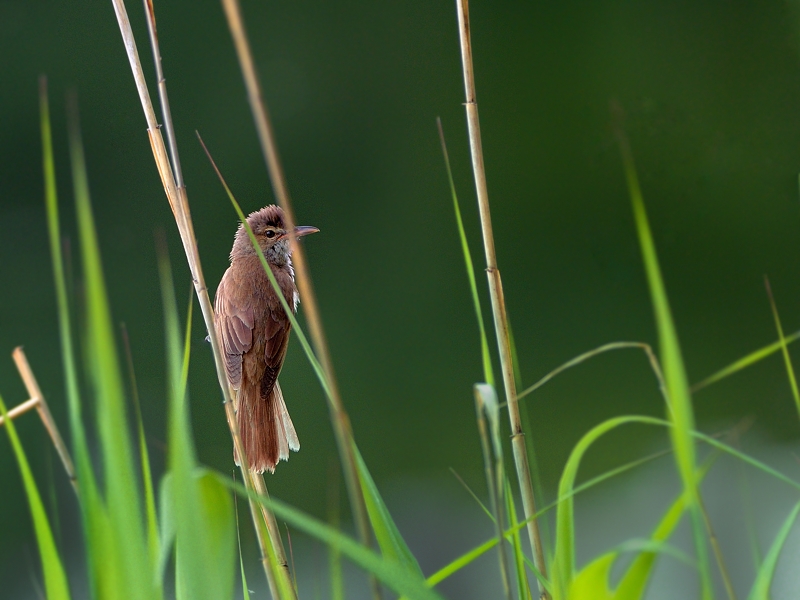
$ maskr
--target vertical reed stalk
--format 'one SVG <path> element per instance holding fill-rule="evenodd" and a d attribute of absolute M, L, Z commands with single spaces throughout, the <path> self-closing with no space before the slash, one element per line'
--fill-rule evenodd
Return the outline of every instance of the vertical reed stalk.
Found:
<path fill-rule="evenodd" d="M 216 331 L 213 325 L 214 314 L 201 266 L 198 249 L 191 219 L 186 190 L 182 180 L 172 122 L 166 98 L 166 88 L 160 64 L 152 3 L 145 4 L 157 68 L 157 73 L 164 110 L 165 128 L 171 141 L 175 163 L 173 171 L 151 101 L 126 9 L 123 0 L 112 0 L 122 37 L 146 120 L 149 139 L 159 173 L 177 225 L 212 348 L 218 381 L 223 397 L 223 403 L 230 432 L 241 463 L 240 468 L 247 489 L 255 489 L 254 478 L 247 465 L 232 404 Z M 294 591 L 286 563 L 280 535 L 271 539 L 272 553 L 266 545 L 270 542 L 264 538 L 260 520 L 259 507 L 255 501 L 251 501 L 250 506 L 266 575 L 273 598 L 279 598 L 278 590 L 282 589 L 276 580 L 277 576 L 289 583 L 282 588 Z M 283 554 L 282 568 L 279 573 L 274 573 L 267 558 L 273 553 L 279 557 Z"/>
<path fill-rule="evenodd" d="M 498 343 L 504 385 L 512 434 L 512 447 L 529 537 L 533 551 L 535 565 L 545 578 L 547 573 L 538 524 L 535 518 L 536 510 L 528 458 L 517 399 L 506 310 L 503 296 L 502 283 L 496 260 L 483 156 L 472 60 L 471 39 L 468 9 L 468 0 L 457 0 L 458 23 L 466 99 L 465 103 L 473 169 L 480 215 L 493 317 Z M 548 594 L 540 582 L 538 583 L 541 596 L 547 598 Z"/>
<path fill-rule="evenodd" d="M 352 512 L 360 540 L 366 547 L 371 545 L 370 529 L 365 503 L 359 483 L 357 466 L 351 443 L 353 437 L 349 418 L 344 408 L 334 374 L 333 367 L 303 248 L 291 234 L 292 256 L 298 287 L 315 352 L 322 367 L 329 389 L 328 399 L 331 419 L 342 464 Z M 287 231 L 293 232 L 295 220 L 287 184 L 277 149 L 277 144 L 249 45 L 238 0 L 221 0 L 237 53 L 258 135 L 276 200 L 283 210 L 287 221 Z M 374 597 L 380 597 L 380 590 L 373 576 L 371 580 Z"/>

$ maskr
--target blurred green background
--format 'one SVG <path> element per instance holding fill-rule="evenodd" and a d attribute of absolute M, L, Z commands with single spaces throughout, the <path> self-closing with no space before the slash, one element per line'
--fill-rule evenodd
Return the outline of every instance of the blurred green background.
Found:
<path fill-rule="evenodd" d="M 795 6 L 781 2 L 727 3 L 695 0 L 679 2 L 473 2 L 471 12 L 478 97 L 498 258 L 526 385 L 576 354 L 612 340 L 655 341 L 652 317 L 617 148 L 610 130 L 609 100 L 622 104 L 690 377 L 694 381 L 776 337 L 762 279 L 769 275 L 787 332 L 800 328 L 798 172 L 800 168 L 800 71 Z M 478 338 L 434 121 L 441 115 L 476 266 L 484 264 L 467 144 L 454 2 L 269 2 L 248 0 L 242 5 L 300 223 L 321 228 L 305 243 L 346 407 L 363 454 L 380 486 L 420 480 L 457 491 L 450 466 L 479 491 L 485 489 L 470 386 L 481 378 Z M 64 236 L 75 239 L 62 98 L 70 88 L 79 94 L 92 193 L 115 320 L 127 323 L 155 469 L 163 464 L 165 389 L 161 308 L 156 271 L 154 231 L 167 231 L 178 288 L 189 298 L 190 282 L 178 236 L 152 160 L 141 111 L 110 2 L 1 1 L 0 15 L 0 356 L 0 390 L 9 406 L 27 399 L 9 353 L 23 344 L 57 420 L 66 428 L 54 293 L 45 231 L 36 77 L 49 76 Z M 228 31 L 218 2 L 155 3 L 164 67 L 205 275 L 212 291 L 225 270 L 237 219 L 193 134 L 199 130 L 246 212 L 273 201 Z M 559 378 L 527 399 L 545 487 L 551 494 L 569 449 L 586 430 L 604 418 L 623 413 L 663 414 L 655 383 L 643 354 L 627 351 L 601 356 Z M 303 447 L 267 481 L 274 495 L 322 517 L 336 453 L 324 396 L 295 339 L 280 380 Z M 774 440 L 797 438 L 797 418 L 779 356 L 696 396 L 699 425 L 712 432 L 752 415 L 759 430 Z M 0 437 L 0 581 L 29 590 L 38 564 L 25 499 L 5 435 Z M 190 394 L 200 460 L 224 472 L 232 470 L 230 442 L 202 323 L 196 314 Z M 63 503 L 64 537 L 77 538 L 70 492 L 38 420 L 32 414 L 17 421 L 43 486 L 51 478 Z M 621 432 L 592 452 L 585 473 L 597 472 L 650 447 L 652 431 Z M 151 84 L 151 61 L 140 3 L 127 4 Z M 478 283 L 488 309 L 483 276 Z"/>

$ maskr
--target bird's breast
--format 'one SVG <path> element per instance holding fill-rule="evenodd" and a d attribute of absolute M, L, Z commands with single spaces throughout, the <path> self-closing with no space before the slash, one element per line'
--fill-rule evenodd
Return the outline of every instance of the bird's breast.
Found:
<path fill-rule="evenodd" d="M 256 313 L 260 312 L 283 311 L 279 300 L 259 259 L 255 257 L 243 257 L 235 261 L 231 266 L 233 273 L 233 281 L 240 294 L 249 298 Z M 297 291 L 291 266 L 288 264 L 280 267 L 271 265 L 272 271 L 286 301 L 292 309 L 296 311 L 297 297 Z"/>

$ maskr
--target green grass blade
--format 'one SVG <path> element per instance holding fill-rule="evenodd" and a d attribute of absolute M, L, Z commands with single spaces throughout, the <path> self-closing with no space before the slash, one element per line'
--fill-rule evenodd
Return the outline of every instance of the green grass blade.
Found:
<path fill-rule="evenodd" d="M 493 386 L 495 385 L 488 342 L 478 293 L 474 268 L 465 231 L 463 225 L 460 208 L 453 179 L 444 135 L 441 121 L 437 116 L 437 123 L 448 180 L 452 198 L 457 227 L 472 298 L 479 330 L 480 338 L 482 362 L 485 382 Z"/>
<path fill-rule="evenodd" d="M 451 473 L 454 475 L 462 486 L 476 503 L 492 522 L 495 522 L 496 520 L 494 516 L 489 509 L 480 499 L 477 495 L 467 484 L 463 479 L 454 469 L 450 468 Z"/>
<path fill-rule="evenodd" d="M 691 388 L 692 393 L 697 391 L 732 375 L 748 367 L 781 350 L 784 346 L 792 343 L 800 339 L 800 330 L 784 338 L 784 341 L 780 340 L 759 349 L 737 360 L 695 384 Z"/>
<path fill-rule="evenodd" d="M 345 600 L 345 592 L 342 565 L 342 559 L 341 550 L 336 546 L 328 546 L 328 562 L 330 585 L 330 596 L 331 600 Z M 340 532 L 340 514 L 339 501 L 340 495 L 336 469 L 331 468 L 329 472 L 328 495 L 328 520 L 331 527 Z"/>
<path fill-rule="evenodd" d="M 787 342 L 784 334 L 776 304 L 772 292 L 769 281 L 765 276 L 765 283 L 776 328 L 779 338 L 780 345 L 791 390 L 799 415 L 800 413 L 800 393 L 788 348 Z"/>
<path fill-rule="evenodd" d="M 329 546 L 329 566 L 331 593 L 331 600 L 345 600 L 344 589 L 343 572 L 342 568 L 341 551 L 337 546 Z"/>
<path fill-rule="evenodd" d="M 78 121 L 77 101 L 72 96 L 69 113 L 69 143 L 86 298 L 86 363 L 88 376 L 96 395 L 96 420 L 104 473 L 106 513 L 110 530 L 99 531 L 100 522 L 89 523 L 92 530 L 102 541 L 104 555 L 96 555 L 91 558 L 96 579 L 107 579 L 106 570 L 115 574 L 113 584 L 120 587 L 115 592 L 133 600 L 156 600 L 161 597 L 161 590 L 152 576 L 143 525 L 140 493 L 136 484 L 138 476 L 134 468 L 133 453 L 125 407 L 123 386 L 114 338 L 96 231 L 91 210 L 85 160 Z M 103 587 L 112 584 L 104 581 Z"/>
<path fill-rule="evenodd" d="M 246 576 L 241 546 L 241 540 L 237 496 L 234 494 L 234 508 L 237 542 L 237 549 L 239 561 L 240 573 L 242 589 L 242 596 L 243 600 L 249 600 L 250 596 Z"/>
<path fill-rule="evenodd" d="M 226 486 L 222 485 L 213 473 L 205 469 L 196 469 L 193 475 L 200 494 L 200 504 L 202 512 L 199 516 L 203 534 L 202 539 L 207 546 L 200 555 L 206 562 L 200 566 L 210 572 L 204 578 L 210 588 L 201 596 L 195 596 L 191 598 L 205 598 L 223 600 L 227 598 L 233 598 L 234 592 L 235 536 L 235 523 L 231 495 Z"/>
<path fill-rule="evenodd" d="M 708 444 L 733 456 L 771 476 L 787 484 L 796 489 L 800 489 L 800 483 L 783 474 L 766 464 L 712 437 L 702 433 L 694 431 L 691 436 Z"/>
<path fill-rule="evenodd" d="M 122 331 L 127 365 L 136 420 L 139 451 L 139 456 L 143 484 L 145 513 L 147 532 L 147 542 L 152 570 L 156 572 L 160 552 L 158 527 L 154 488 L 146 439 L 139 398 L 138 389 L 133 361 L 127 330 L 123 324 Z"/>
<path fill-rule="evenodd" d="M 197 468 L 189 420 L 186 377 L 190 344 L 191 303 L 188 312 L 186 335 L 181 337 L 177 306 L 169 261 L 163 243 L 159 252 L 159 269 L 165 325 L 169 389 L 168 448 L 169 482 L 164 487 L 169 513 L 174 520 L 176 564 L 176 594 L 179 598 L 216 600 L 234 597 L 235 527 L 232 503 L 228 491 L 206 472 Z"/>
<path fill-rule="evenodd" d="M 592 444 L 603 435 L 622 425 L 634 423 L 665 426 L 671 429 L 675 427 L 674 423 L 661 419 L 643 416 L 629 415 L 610 419 L 596 426 L 584 435 L 574 447 L 566 464 L 561 477 L 558 490 L 556 525 L 556 548 L 553 566 L 553 584 L 555 600 L 566 599 L 575 576 L 574 515 L 573 497 L 575 492 L 575 480 L 580 463 L 585 453 Z"/>
<path fill-rule="evenodd" d="M 608 552 L 595 559 L 580 571 L 570 585 L 570 597 L 578 599 L 607 600 L 619 600 L 609 587 L 609 575 L 619 552 Z"/>
<path fill-rule="evenodd" d="M 798 503 L 789 514 L 778 533 L 759 570 L 748 600 L 769 600 L 769 592 L 777 563 L 784 544 L 800 510 L 800 503 Z"/>
<path fill-rule="evenodd" d="M 582 437 L 573 449 L 562 473 L 558 489 L 559 497 L 556 521 L 556 537 L 555 554 L 552 569 L 552 576 L 555 600 L 563 600 L 567 598 L 575 571 L 574 522 L 573 490 L 578 469 L 583 456 L 593 442 L 606 433 L 622 425 L 635 422 L 643 422 L 644 417 L 630 416 L 624 416 L 608 420 L 596 426 Z"/>
<path fill-rule="evenodd" d="M 650 349 L 649 345 L 641 342 L 636 342 L 623 341 L 608 343 L 574 357 L 551 371 L 532 385 L 522 391 L 518 395 L 519 400 L 538 389 L 563 372 L 584 362 L 600 354 L 615 350 L 635 348 L 636 349 L 642 349 L 647 356 Z"/>
<path fill-rule="evenodd" d="M 738 480 L 739 488 L 739 496 L 742 500 L 744 519 L 753 566 L 756 572 L 760 569 L 762 562 L 762 553 L 755 521 L 755 511 L 753 505 L 752 489 L 746 472 L 744 463 L 739 460 L 738 465 L 739 476 Z"/>
<path fill-rule="evenodd" d="M 655 552 L 640 552 L 626 571 L 617 587 L 615 594 L 615 600 L 637 600 L 643 597 L 653 567 L 657 556 Z M 662 518 L 650 538 L 654 543 L 662 543 L 668 540 L 680 521 L 686 509 L 687 503 L 687 496 L 685 491 L 675 500 Z M 717 457 L 716 453 L 707 459 L 704 463 L 696 472 L 696 482 L 697 486 L 704 479 Z"/>
<path fill-rule="evenodd" d="M 162 477 L 159 486 L 159 513 L 160 535 L 158 568 L 156 573 L 159 580 L 163 579 L 173 548 L 173 544 L 176 534 L 176 525 L 175 504 L 173 498 L 173 476 L 168 470 Z"/>
<path fill-rule="evenodd" d="M 486 542 L 464 554 L 456 559 L 427 578 L 427 583 L 432 586 L 437 584 L 459 571 L 473 562 L 479 557 L 484 555 L 498 544 L 498 539 L 494 537 Z"/>
<path fill-rule="evenodd" d="M 417 561 L 406 544 L 395 524 L 377 488 L 354 441 L 353 443 L 353 451 L 358 469 L 358 476 L 371 524 L 383 556 L 390 561 L 396 561 L 408 570 L 423 578 L 422 572 Z"/>
<path fill-rule="evenodd" d="M 40 120 L 42 137 L 46 216 L 58 310 L 60 341 L 67 395 L 72 441 L 79 475 L 87 478 L 92 475 L 81 413 L 81 405 L 70 312 L 61 243 L 56 179 L 53 152 L 52 137 L 46 80 L 43 76 L 40 80 Z M 82 486 L 92 483 L 83 481 Z"/>
<path fill-rule="evenodd" d="M 276 499 L 263 497 L 247 491 L 243 486 L 236 484 L 217 473 L 216 478 L 224 485 L 235 490 L 239 494 L 267 506 L 277 517 L 286 521 L 293 527 L 329 545 L 338 547 L 344 555 L 364 570 L 372 574 L 392 590 L 413 600 L 443 600 L 441 595 L 430 588 L 416 570 L 407 568 L 403 563 L 380 555 L 330 526 Z"/>
<path fill-rule="evenodd" d="M 0 413 L 3 417 L 6 430 L 20 470 L 30 509 L 44 576 L 45 589 L 48 600 L 69 600 L 70 596 L 68 583 L 64 569 L 43 503 L 37 487 L 24 450 L 17 434 L 13 421 L 8 418 L 6 407 L 0 396 Z"/>
<path fill-rule="evenodd" d="M 89 583 L 93 596 L 99 597 L 104 589 L 114 589 L 113 582 L 117 571 L 112 567 L 101 568 L 98 564 L 100 557 L 108 556 L 108 521 L 106 512 L 100 497 L 90 458 L 82 416 L 82 405 L 78 383 L 77 364 L 74 350 L 71 317 L 61 245 L 57 192 L 46 80 L 43 76 L 40 80 L 40 116 L 42 139 L 46 215 L 57 303 L 60 343 L 72 443 L 79 489 L 79 504 L 86 543 L 89 572 Z"/>
<path fill-rule="evenodd" d="M 519 524 L 510 484 L 507 477 L 505 479 L 505 488 L 506 510 L 509 520 L 509 525 L 513 531 L 511 537 L 516 575 L 517 590 L 518 598 L 522 600 L 532 600 L 532 596 L 528 580 L 525 569 L 525 558 L 523 550 L 518 526 Z"/>
<path fill-rule="evenodd" d="M 668 415 L 674 426 L 670 430 L 678 471 L 689 496 L 689 503 L 698 562 L 700 566 L 701 592 L 704 600 L 713 597 L 713 593 L 703 519 L 700 509 L 699 491 L 694 482 L 694 471 L 696 467 L 695 448 L 691 433 L 695 429 L 693 407 L 677 334 L 660 268 L 658 259 L 630 147 L 624 132 L 618 126 L 617 133 L 645 269 L 651 296 L 659 339 L 660 355 L 669 402 Z"/>

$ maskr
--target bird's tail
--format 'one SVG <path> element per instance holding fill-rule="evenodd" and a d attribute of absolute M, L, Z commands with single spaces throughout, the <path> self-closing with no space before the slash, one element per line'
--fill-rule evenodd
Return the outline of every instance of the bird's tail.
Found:
<path fill-rule="evenodd" d="M 244 385 L 239 391 L 237 402 L 237 418 L 240 436 L 250 470 L 259 473 L 267 471 L 274 472 L 277 462 L 289 459 L 289 450 L 298 451 L 300 446 L 294 426 L 288 413 L 280 386 L 277 380 L 267 398 L 261 396 L 257 389 L 250 388 L 253 393 L 246 393 Z M 237 465 L 241 464 L 235 450 L 234 459 Z"/>

